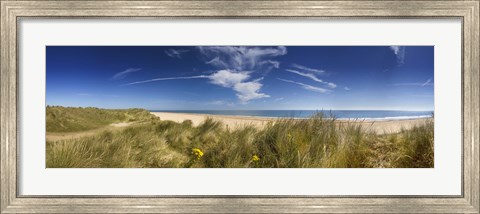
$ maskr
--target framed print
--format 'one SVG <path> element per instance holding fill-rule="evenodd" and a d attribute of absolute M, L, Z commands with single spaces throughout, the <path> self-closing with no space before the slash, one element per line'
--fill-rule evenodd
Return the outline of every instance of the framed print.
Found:
<path fill-rule="evenodd" d="M 359 212 L 364 213 L 479 212 L 479 35 L 479 1 L 473 1 L 104 1 L 15 1 L 1 0 L 1 213 L 101 213 L 105 212 L 124 213 L 224 213 Z"/>

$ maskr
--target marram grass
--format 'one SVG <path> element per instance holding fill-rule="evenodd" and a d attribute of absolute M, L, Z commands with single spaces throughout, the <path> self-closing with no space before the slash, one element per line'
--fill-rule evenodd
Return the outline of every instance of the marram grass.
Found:
<path fill-rule="evenodd" d="M 195 128 L 190 121 L 178 123 L 145 117 L 140 114 L 143 122 L 118 131 L 105 131 L 94 136 L 51 142 L 47 142 L 47 168 L 89 168 L 93 167 L 112 168 L 185 168 L 189 167 L 208 168 L 363 168 L 385 167 L 406 168 L 433 168 L 433 118 L 421 125 L 395 134 L 378 134 L 366 131 L 357 123 L 336 123 L 335 119 L 327 118 L 320 114 L 304 120 L 292 119 L 285 119 L 269 124 L 262 129 L 250 126 L 233 129 L 225 128 L 221 122 L 208 119 Z"/>
<path fill-rule="evenodd" d="M 47 132 L 72 132 L 90 130 L 118 122 L 129 122 L 150 120 L 156 118 L 156 117 L 146 110 L 142 109 L 111 110 L 108 110 L 91 107 L 84 108 L 80 107 L 47 106 L 46 111 L 46 128 Z"/>

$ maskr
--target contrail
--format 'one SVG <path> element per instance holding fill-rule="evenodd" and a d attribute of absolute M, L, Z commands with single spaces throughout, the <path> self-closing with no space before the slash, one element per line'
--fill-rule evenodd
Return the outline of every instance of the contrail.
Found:
<path fill-rule="evenodd" d="M 326 93 L 330 92 L 330 90 L 313 86 L 299 82 L 278 78 L 277 79 L 281 81 L 282 81 L 299 85 L 303 88 L 307 90 L 308 90 L 321 93 Z"/>
<path fill-rule="evenodd" d="M 171 80 L 189 79 L 197 79 L 206 78 L 210 78 L 210 76 L 204 75 L 199 75 L 199 76 L 181 77 L 175 77 L 157 78 L 148 80 L 133 82 L 125 84 L 123 85 L 131 85 L 145 83 L 158 81 Z"/>
<path fill-rule="evenodd" d="M 432 78 L 428 79 L 424 84 L 423 82 L 422 87 L 426 86 L 428 84 L 432 81 Z"/>
<path fill-rule="evenodd" d="M 433 86 L 432 80 L 434 79 L 432 78 L 429 79 L 425 82 L 421 83 L 423 82 L 406 83 L 401 83 L 391 84 L 394 86 L 418 86 L 422 87 L 427 86 Z"/>
<path fill-rule="evenodd" d="M 326 85 L 331 88 L 336 88 L 336 84 L 324 81 L 318 78 L 313 74 L 309 73 L 305 73 L 298 71 L 290 69 L 285 69 L 286 71 L 297 74 L 298 75 L 306 77 L 312 80 Z"/>

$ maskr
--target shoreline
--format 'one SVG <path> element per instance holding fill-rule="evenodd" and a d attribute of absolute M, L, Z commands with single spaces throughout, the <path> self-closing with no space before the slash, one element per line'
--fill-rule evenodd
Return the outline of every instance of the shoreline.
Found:
<path fill-rule="evenodd" d="M 181 123 L 186 120 L 192 121 L 193 125 L 197 126 L 202 123 L 205 119 L 210 118 L 223 122 L 226 127 L 235 128 L 250 125 L 260 128 L 264 127 L 268 123 L 277 121 L 285 118 L 273 117 L 251 116 L 225 115 L 199 114 L 195 113 L 161 112 L 149 112 L 163 120 L 168 120 Z M 336 119 L 336 123 L 353 123 L 360 124 L 367 129 L 369 129 L 378 133 L 398 133 L 402 128 L 409 129 L 420 124 L 429 119 L 429 118 L 382 119 L 377 120 L 371 119 Z M 292 118 L 295 119 L 309 119 L 307 118 Z"/>
<path fill-rule="evenodd" d="M 181 112 L 159 111 L 150 111 L 150 113 L 155 114 L 155 113 L 164 114 L 190 115 L 200 116 L 215 117 L 228 117 L 241 119 L 266 120 L 273 120 L 288 119 L 301 120 L 308 119 L 310 118 L 298 117 L 272 117 L 262 116 L 242 115 L 238 115 L 216 114 L 205 114 L 199 113 Z M 424 116 L 413 116 L 409 117 L 407 116 L 391 117 L 369 118 L 335 118 L 336 121 L 358 121 L 373 122 L 392 121 L 413 120 L 424 119 L 428 119 L 432 117 L 426 115 Z M 330 119 L 329 117 L 324 119 Z"/>

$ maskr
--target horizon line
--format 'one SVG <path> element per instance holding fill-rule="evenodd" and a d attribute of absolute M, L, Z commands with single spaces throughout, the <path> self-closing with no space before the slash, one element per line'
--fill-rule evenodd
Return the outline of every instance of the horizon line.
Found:
<path fill-rule="evenodd" d="M 74 108 L 89 108 L 112 109 L 130 109 L 137 108 L 144 109 L 150 111 L 430 111 L 434 112 L 434 109 L 409 109 L 405 110 L 401 109 L 153 109 L 138 107 L 113 108 L 98 107 L 92 106 L 74 106 L 52 105 L 48 105 L 47 103 L 46 107 L 64 107 L 69 108 L 67 107 Z"/>

